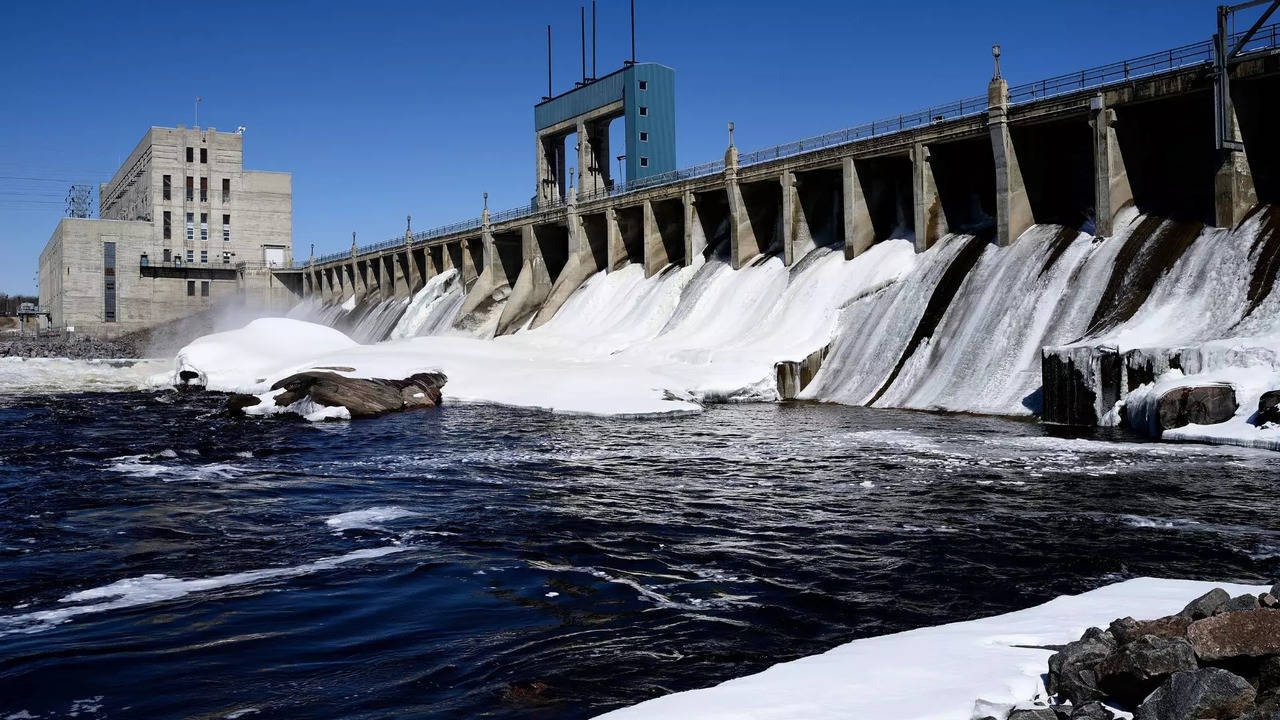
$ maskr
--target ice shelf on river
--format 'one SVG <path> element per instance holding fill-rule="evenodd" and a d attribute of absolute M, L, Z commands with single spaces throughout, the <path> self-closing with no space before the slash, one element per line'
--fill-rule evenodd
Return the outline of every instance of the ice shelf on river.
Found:
<path fill-rule="evenodd" d="M 1035 646 L 1061 645 L 1077 639 L 1089 626 L 1106 627 L 1112 620 L 1128 616 L 1147 620 L 1178 612 L 1191 600 L 1218 586 L 1234 595 L 1265 592 L 1265 587 L 1170 579 L 1138 578 L 1072 596 L 1064 596 L 1032 608 L 981 619 L 856 640 L 821 654 L 779 664 L 757 674 L 731 680 L 710 688 L 671 694 L 603 715 L 611 720 L 678 718 L 685 720 L 809 720 L 860 718 L 880 720 L 961 720 L 995 714 L 1045 695 L 1042 678 L 1052 651 Z"/>

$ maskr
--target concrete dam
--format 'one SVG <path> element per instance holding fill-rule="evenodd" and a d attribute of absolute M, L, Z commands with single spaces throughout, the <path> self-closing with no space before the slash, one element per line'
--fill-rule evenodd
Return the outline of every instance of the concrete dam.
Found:
<path fill-rule="evenodd" d="M 1224 40 L 1238 52 L 1222 63 L 1214 42 L 1200 43 L 1011 88 L 997 68 L 985 95 L 754 152 L 739 152 L 731 133 L 723 161 L 648 173 L 609 178 L 608 121 L 625 116 L 630 126 L 663 110 L 636 106 L 636 87 L 663 90 L 664 67 L 640 62 L 537 106 L 537 192 L 528 206 L 498 212 L 485 207 L 476 219 L 326 256 L 276 274 L 300 299 L 291 315 L 340 328 L 362 343 L 449 333 L 495 338 L 558 326 L 674 348 L 675 337 L 712 337 L 721 349 L 756 341 L 780 347 L 766 395 L 890 407 L 1041 416 L 1047 422 L 1078 425 L 1115 424 L 1117 402 L 1170 370 L 1209 371 L 1247 355 L 1263 375 L 1280 369 L 1270 338 L 1280 332 L 1275 276 L 1280 269 L 1280 147 L 1273 129 L 1280 118 L 1280 64 L 1275 25 Z M 783 333 L 827 311 L 834 327 L 779 341 Z M 564 137 L 577 135 L 577 173 L 565 171 Z M 856 283 L 843 276 L 845 264 L 858 267 Z M 1237 392 L 1240 408 L 1258 398 Z"/>

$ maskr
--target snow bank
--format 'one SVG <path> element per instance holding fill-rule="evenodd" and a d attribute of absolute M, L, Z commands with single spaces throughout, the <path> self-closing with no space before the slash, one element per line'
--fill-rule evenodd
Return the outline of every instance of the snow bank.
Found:
<path fill-rule="evenodd" d="M 209 391 L 254 393 L 265 391 L 270 384 L 265 377 L 282 367 L 304 362 L 318 354 L 356 347 L 357 343 L 335 329 L 290 318 L 264 318 L 252 321 L 243 328 L 204 336 L 181 349 L 175 360 L 176 372 L 154 378 L 159 382 L 178 385 L 178 376 L 183 370 L 199 373 Z"/>
<path fill-rule="evenodd" d="M 856 718 L 883 720 L 960 720 L 973 717 L 976 702 L 984 701 L 1005 709 L 1044 694 L 1042 679 L 1051 651 L 1029 647 L 1075 641 L 1089 626 L 1105 627 L 1112 619 L 1128 616 L 1145 619 L 1179 612 L 1190 600 L 1217 586 L 1233 594 L 1265 592 L 1266 588 L 1185 580 L 1142 578 L 1118 583 L 1076 596 L 1063 596 L 1037 607 L 988 618 L 857 640 L 821 654 L 777 665 L 757 674 L 728 681 L 715 687 L 664 696 L 601 716 L 617 720 L 632 718 L 681 718 L 685 720 L 810 720 Z"/>

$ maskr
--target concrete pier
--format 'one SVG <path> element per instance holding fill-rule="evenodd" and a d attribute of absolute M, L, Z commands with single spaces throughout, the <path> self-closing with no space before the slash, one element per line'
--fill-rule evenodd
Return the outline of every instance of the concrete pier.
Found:
<path fill-rule="evenodd" d="M 1003 78 L 992 78 L 988 91 L 988 125 L 995 167 L 997 226 L 997 238 L 1000 246 L 1009 246 L 1027 229 L 1033 224 L 1032 211 L 1018 160 L 1018 156 L 1011 136 L 1008 119 L 1008 84 Z"/>

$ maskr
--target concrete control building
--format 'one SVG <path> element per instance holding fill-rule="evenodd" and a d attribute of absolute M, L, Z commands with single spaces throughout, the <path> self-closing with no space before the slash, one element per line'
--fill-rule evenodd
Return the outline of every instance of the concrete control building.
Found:
<path fill-rule="evenodd" d="M 292 197 L 290 173 L 243 170 L 243 134 L 179 126 L 175 128 L 151 127 L 111 180 L 99 186 L 99 219 L 62 218 L 40 257 L 39 276 L 40 306 L 48 311 L 53 327 L 70 326 L 81 332 L 110 336 L 191 316 L 221 301 L 244 299 L 246 276 L 258 282 L 272 283 L 271 267 L 289 267 L 292 262 Z"/>

